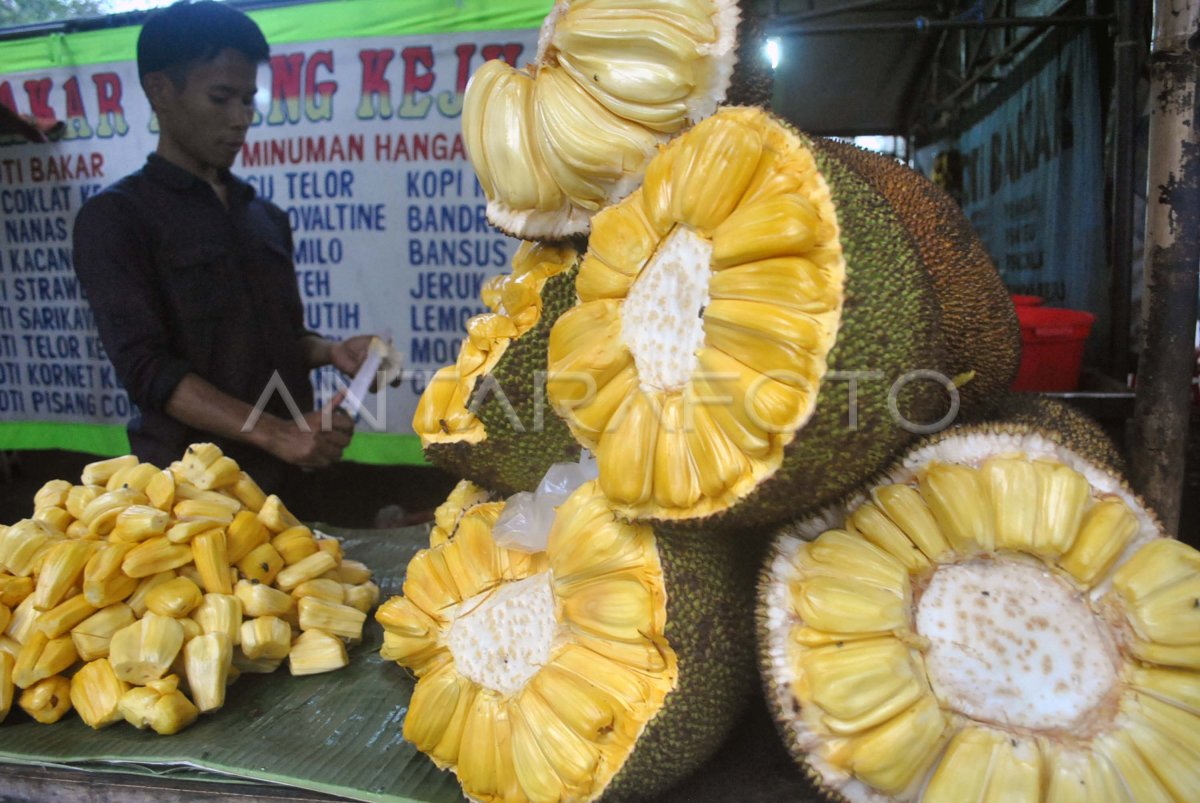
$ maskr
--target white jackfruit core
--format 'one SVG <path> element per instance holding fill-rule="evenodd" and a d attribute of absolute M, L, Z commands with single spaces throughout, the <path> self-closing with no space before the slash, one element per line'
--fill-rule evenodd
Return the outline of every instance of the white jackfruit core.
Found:
<path fill-rule="evenodd" d="M 630 289 L 622 306 L 621 338 L 633 356 L 642 389 L 648 391 L 679 391 L 685 386 L 698 366 L 698 353 L 704 345 L 703 311 L 709 302 L 709 285 L 712 244 L 689 227 L 680 225 L 675 227 L 663 240 Z"/>
<path fill-rule="evenodd" d="M 509 695 L 516 694 L 549 660 L 558 626 L 554 594 L 551 585 L 551 573 L 547 571 L 479 594 L 458 604 L 451 613 L 452 622 L 446 635 L 446 642 L 460 674 L 481 686 Z"/>
<path fill-rule="evenodd" d="M 917 631 L 932 642 L 925 659 L 930 681 L 942 703 L 978 721 L 1037 730 L 1067 729 L 1082 723 L 1118 683 L 1114 643 L 1082 597 L 1064 581 L 1038 566 L 1010 561 L 976 560 L 939 567 L 919 601 L 916 614 Z"/>

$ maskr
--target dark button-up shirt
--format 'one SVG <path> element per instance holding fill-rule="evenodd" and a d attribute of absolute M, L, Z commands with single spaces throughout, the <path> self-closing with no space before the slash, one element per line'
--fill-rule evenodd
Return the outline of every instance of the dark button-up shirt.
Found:
<path fill-rule="evenodd" d="M 129 424 L 130 447 L 140 459 L 164 466 L 180 458 L 189 442 L 213 440 L 266 488 L 279 483 L 285 470 L 273 457 L 238 442 L 228 442 L 187 426 L 165 414 L 164 407 L 184 375 L 192 371 L 226 393 L 254 406 L 277 372 L 301 412 L 312 409 L 312 392 L 299 340 L 304 336 L 303 311 L 295 277 L 290 226 L 282 210 L 256 195 L 251 185 L 226 174 L 228 210 L 204 180 L 153 154 L 143 168 L 102 191 L 81 208 L 74 227 L 74 258 L 77 274 L 93 310 L 101 338 L 121 383 L 140 412 Z M 265 410 L 289 419 L 291 415 L 283 395 L 274 392 Z"/>

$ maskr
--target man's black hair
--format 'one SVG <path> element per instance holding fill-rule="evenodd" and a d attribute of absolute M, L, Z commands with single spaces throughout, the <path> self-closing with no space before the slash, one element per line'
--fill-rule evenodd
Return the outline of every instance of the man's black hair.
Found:
<path fill-rule="evenodd" d="M 177 86 L 183 85 L 187 70 L 196 64 L 210 61 L 226 48 L 234 49 L 256 64 L 269 59 L 269 45 L 257 24 L 243 12 L 214 0 L 180 1 L 150 15 L 140 32 L 137 44 L 137 58 L 139 79 L 152 72 L 165 71 Z"/>

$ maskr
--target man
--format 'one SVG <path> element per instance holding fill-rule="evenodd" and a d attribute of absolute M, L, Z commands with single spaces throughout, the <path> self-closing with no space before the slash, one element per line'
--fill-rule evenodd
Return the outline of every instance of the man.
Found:
<path fill-rule="evenodd" d="M 334 343 L 303 328 L 303 310 L 294 274 L 292 239 L 286 214 L 228 171 L 241 149 L 253 117 L 257 66 L 268 59 L 268 45 L 258 26 L 242 12 L 209 0 L 194 3 L 180 2 L 148 18 L 137 43 L 138 75 L 159 123 L 159 141 L 144 167 L 91 198 L 79 212 L 73 233 L 76 270 L 95 315 L 101 339 L 122 383 L 141 413 L 128 425 L 131 448 L 140 459 L 164 466 L 181 456 L 188 443 L 212 439 L 266 489 L 280 491 L 300 473 L 296 467 L 322 467 L 337 461 L 351 438 L 354 422 L 341 410 L 314 411 L 309 370 L 330 364 L 346 374 L 355 372 L 367 354 L 369 335 Z M 270 402 L 255 422 L 255 405 L 269 388 Z M 298 423 L 288 404 L 308 413 Z"/>

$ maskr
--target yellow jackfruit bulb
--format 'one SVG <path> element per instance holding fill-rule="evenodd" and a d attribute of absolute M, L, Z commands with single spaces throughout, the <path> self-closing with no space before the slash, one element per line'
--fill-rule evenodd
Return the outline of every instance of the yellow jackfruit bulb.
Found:
<path fill-rule="evenodd" d="M 7 652 L 0 651 L 0 723 L 3 723 L 11 709 L 15 691 L 12 675 L 15 663 L 15 658 Z"/>
<path fill-rule="evenodd" d="M 12 610 L 5 634 L 21 644 L 25 643 L 36 629 L 36 624 L 39 614 L 33 606 L 33 597 L 28 596 Z"/>
<path fill-rule="evenodd" d="M 227 525 L 223 520 L 212 518 L 197 518 L 175 523 L 165 533 L 167 539 L 174 544 L 188 544 L 196 535 L 210 531 L 221 529 Z"/>
<path fill-rule="evenodd" d="M 59 507 L 47 507 L 35 510 L 32 518 L 41 521 L 60 533 L 71 535 L 67 532 L 75 521 L 68 511 Z M 85 526 L 81 524 L 80 529 Z"/>
<path fill-rule="evenodd" d="M 153 681 L 148 686 L 131 688 L 122 696 L 119 706 L 123 717 L 137 729 L 149 727 L 160 735 L 173 735 L 193 723 L 199 714 L 198 708 L 177 689 L 178 677 L 171 676 L 173 682 L 164 687 Z"/>
<path fill-rule="evenodd" d="M 286 565 L 294 564 L 318 551 L 316 541 L 311 530 L 303 525 L 298 525 L 287 529 L 271 538 L 271 543 L 284 559 Z"/>
<path fill-rule="evenodd" d="M 292 631 L 288 623 L 274 616 L 262 616 L 243 622 L 241 630 L 241 652 L 251 660 L 265 659 L 270 660 L 279 660 L 287 657 L 291 647 Z"/>
<path fill-rule="evenodd" d="M 286 507 L 277 495 L 272 494 L 266 498 L 258 513 L 259 520 L 273 533 L 277 534 L 301 525 L 299 521 Z"/>
<path fill-rule="evenodd" d="M 101 486 L 78 485 L 71 488 L 67 495 L 65 506 L 68 512 L 76 519 L 80 519 L 88 504 L 106 490 Z"/>
<path fill-rule="evenodd" d="M 154 588 L 179 576 L 175 570 L 169 570 L 151 575 L 138 581 L 134 591 L 125 600 L 138 618 L 144 616 L 147 610 L 146 599 L 148 595 Z"/>
<path fill-rule="evenodd" d="M 374 583 L 369 581 L 360 585 L 343 584 L 344 592 L 344 603 L 365 613 L 369 613 L 378 603 L 380 598 L 380 588 Z"/>
<path fill-rule="evenodd" d="M 186 617 L 202 602 L 203 592 L 192 580 L 184 577 L 177 577 L 155 587 L 146 594 L 145 601 L 147 610 L 160 615 L 176 618 Z"/>
<path fill-rule="evenodd" d="M 237 567 L 246 579 L 268 585 L 272 583 L 284 565 L 284 560 L 270 543 L 263 543 L 249 552 L 237 563 Z"/>
<path fill-rule="evenodd" d="M 151 463 L 139 463 L 121 469 L 114 473 L 105 485 L 106 490 L 112 491 L 117 489 L 124 488 L 145 493 L 147 487 L 161 471 Z"/>
<path fill-rule="evenodd" d="M 0 603 L 11 608 L 19 604 L 32 593 L 34 586 L 33 578 L 26 576 L 18 576 L 0 573 Z"/>
<path fill-rule="evenodd" d="M 191 547 L 186 544 L 172 544 L 165 535 L 148 539 L 138 544 L 127 553 L 121 565 L 121 570 L 131 578 L 142 578 L 181 567 L 191 562 L 193 555 Z"/>
<path fill-rule="evenodd" d="M 46 523 L 32 519 L 22 519 L 7 528 L 0 536 L 0 566 L 10 574 L 25 577 L 32 575 L 36 567 L 46 552 L 54 543 L 63 540 L 63 535 Z"/>
<path fill-rule="evenodd" d="M 349 659 L 344 643 L 341 638 L 316 629 L 303 632 L 292 644 L 288 657 L 290 673 L 295 676 L 322 673 L 337 670 L 349 664 Z"/>
<path fill-rule="evenodd" d="M 173 513 L 178 520 L 185 521 L 196 519 L 212 519 L 220 522 L 222 526 L 227 525 L 232 521 L 240 506 L 235 500 L 228 500 L 234 504 L 209 498 L 193 498 L 175 502 Z"/>
<path fill-rule="evenodd" d="M 80 584 L 87 564 L 100 545 L 94 542 L 80 541 L 63 541 L 54 544 L 47 550 L 37 577 L 37 581 L 34 592 L 34 607 L 41 611 L 49 610 L 62 602 L 68 591 Z"/>
<path fill-rule="evenodd" d="M 342 584 L 336 580 L 328 578 L 318 578 L 300 583 L 290 593 L 298 600 L 304 597 L 315 597 L 341 604 L 345 601 L 345 590 Z"/>
<path fill-rule="evenodd" d="M 84 466 L 81 475 L 81 485 L 105 486 L 110 478 L 120 470 L 137 465 L 139 461 L 135 455 L 126 455 L 90 463 Z"/>
<path fill-rule="evenodd" d="M 12 610 L 7 606 L 0 603 L 0 635 L 4 632 L 11 620 L 12 616 Z"/>
<path fill-rule="evenodd" d="M 338 539 L 330 537 L 318 537 L 316 540 L 317 549 L 327 553 L 334 557 L 340 563 L 343 559 L 344 555 L 344 551 L 341 543 Z"/>
<path fill-rule="evenodd" d="M 70 680 L 60 675 L 55 675 L 38 681 L 24 690 L 19 699 L 19 706 L 31 717 L 39 723 L 52 724 L 58 721 L 71 709 L 70 690 Z"/>
<path fill-rule="evenodd" d="M 350 559 L 343 559 L 336 569 L 339 580 L 344 583 L 352 585 L 359 585 L 370 581 L 372 577 L 372 572 L 366 565 L 359 561 Z"/>
<path fill-rule="evenodd" d="M 225 691 L 232 663 L 233 643 L 224 633 L 210 632 L 188 641 L 184 648 L 187 681 L 196 707 L 203 713 L 217 710 L 223 706 L 225 699 Z"/>
<path fill-rule="evenodd" d="M 258 519 L 255 511 L 247 509 L 238 513 L 226 529 L 226 546 L 228 559 L 231 564 L 235 564 L 254 548 L 269 541 L 270 537 L 269 531 Z"/>
<path fill-rule="evenodd" d="M 242 603 L 244 616 L 251 618 L 267 616 L 282 616 L 293 610 L 295 606 L 295 598 L 288 594 L 263 583 L 258 583 L 243 579 L 238 581 L 234 588 L 234 594 Z"/>
<path fill-rule="evenodd" d="M 151 505 L 131 505 L 120 512 L 117 516 L 115 525 L 109 536 L 110 541 L 119 542 L 141 542 L 149 538 L 164 535 L 171 517 L 169 513 Z"/>
<path fill-rule="evenodd" d="M 69 637 L 48 638 L 42 631 L 33 631 L 22 645 L 15 664 L 13 674 L 13 681 L 19 688 L 26 688 L 41 680 L 65 671 L 77 660 L 77 654 Z"/>
<path fill-rule="evenodd" d="M 318 551 L 278 572 L 275 576 L 275 585 L 284 591 L 290 591 L 304 581 L 314 579 L 337 566 L 337 560 L 327 553 Z"/>
<path fill-rule="evenodd" d="M 109 643 L 109 660 L 117 676 L 128 683 L 140 685 L 162 677 L 175 659 L 183 645 L 184 633 L 182 625 L 174 618 L 148 612 L 140 620 L 114 633 Z"/>
<path fill-rule="evenodd" d="M 118 678 L 108 660 L 101 658 L 83 665 L 71 678 L 69 696 L 74 709 L 88 726 L 94 729 L 100 729 L 123 719 L 120 707 L 120 700 L 129 687 L 125 682 Z"/>
<path fill-rule="evenodd" d="M 77 594 L 64 601 L 54 608 L 40 614 L 37 619 L 36 627 L 50 638 L 57 638 L 68 632 L 78 624 L 97 612 L 97 607 L 92 605 L 82 594 Z"/>
<path fill-rule="evenodd" d="M 143 490 L 147 497 L 150 505 L 160 510 L 167 512 L 172 511 L 175 500 L 175 476 L 168 470 L 164 469 L 157 472 L 147 483 Z"/>
<path fill-rule="evenodd" d="M 135 618 L 132 608 L 125 604 L 118 602 L 99 610 L 73 627 L 70 632 L 72 641 L 76 649 L 79 659 L 83 661 L 91 661 L 108 656 L 110 640 L 115 632 L 133 623 Z"/>
<path fill-rule="evenodd" d="M 40 509 L 53 507 L 64 508 L 72 485 L 67 480 L 55 479 L 47 482 L 35 493 L 33 502 L 35 511 Z"/>
<path fill-rule="evenodd" d="M 239 470 L 234 462 L 225 457 L 219 447 L 211 443 L 195 443 L 187 448 L 182 458 L 174 468 L 190 485 L 203 491 L 211 490 L 215 487 L 211 484 L 214 476 L 220 476 L 228 484 L 235 481 Z M 214 475 L 207 473 L 213 468 L 218 468 L 218 473 Z M 232 480 L 230 476 L 229 464 L 232 464 Z M 229 462 L 222 467 L 222 460 Z"/>
<path fill-rule="evenodd" d="M 111 543 L 103 545 L 89 559 L 84 569 L 82 589 L 84 595 L 91 604 L 99 609 L 128 598 L 137 588 L 138 580 L 130 577 L 122 571 L 122 565 L 126 557 L 137 544 L 130 543 Z"/>
<path fill-rule="evenodd" d="M 350 606 L 311 596 L 299 599 L 297 606 L 299 614 L 300 630 L 305 631 L 316 629 L 351 640 L 361 640 L 362 630 L 366 617 L 366 613 Z"/>
<path fill-rule="evenodd" d="M 240 632 L 243 619 L 243 613 L 241 601 L 231 594 L 207 593 L 199 606 L 193 611 L 191 616 L 201 627 L 205 633 L 219 633 L 225 636 L 233 647 L 240 643 Z"/>
<path fill-rule="evenodd" d="M 1097 503 L 1085 514 L 1077 536 L 1071 546 L 1058 560 L 1058 564 L 1087 586 L 1094 584 L 1098 578 L 1107 573 L 1138 530 L 1139 526 L 1136 516 L 1127 504 L 1118 499 L 1107 499 Z"/>
<path fill-rule="evenodd" d="M 261 509 L 266 500 L 265 494 L 251 476 L 242 470 L 230 491 L 241 503 L 247 509 L 256 513 Z"/>
<path fill-rule="evenodd" d="M 148 502 L 148 498 L 142 493 L 125 488 L 104 492 L 88 503 L 79 519 L 87 525 L 89 536 L 108 536 L 115 527 L 118 515 L 131 505 L 142 505 Z"/>
<path fill-rule="evenodd" d="M 242 473 L 240 468 L 234 460 L 226 456 L 218 458 L 204 469 L 194 481 L 195 485 L 202 490 L 228 490 L 238 482 Z"/>
<path fill-rule="evenodd" d="M 225 531 L 218 529 L 198 534 L 190 540 L 194 563 L 201 577 L 203 587 L 207 593 L 232 595 L 232 585 L 230 573 Z"/>
<path fill-rule="evenodd" d="M 994 518 L 978 471 L 965 466 L 934 463 L 926 468 L 920 482 L 920 492 L 949 542 L 960 555 L 969 555 L 992 550 L 995 545 Z"/>

